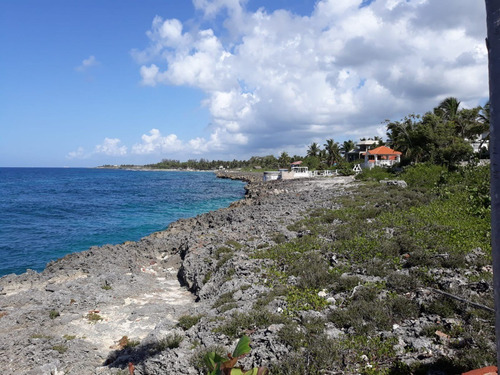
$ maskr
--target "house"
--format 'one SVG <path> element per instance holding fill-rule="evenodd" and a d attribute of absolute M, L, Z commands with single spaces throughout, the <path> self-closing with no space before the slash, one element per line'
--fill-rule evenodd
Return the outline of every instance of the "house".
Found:
<path fill-rule="evenodd" d="M 389 167 L 395 164 L 400 162 L 401 152 L 393 150 L 388 147 L 384 146 L 380 146 L 374 149 L 368 150 L 365 154 L 365 161 L 362 168 L 368 168 L 370 169 L 376 166 L 385 167 Z"/>
<path fill-rule="evenodd" d="M 486 150 L 489 150 L 489 140 L 490 132 L 485 132 L 473 139 L 466 139 L 471 145 L 473 147 L 474 153 L 480 153 L 482 148 L 486 148 Z"/>
<path fill-rule="evenodd" d="M 348 152 L 347 153 L 347 161 L 350 162 L 360 159 L 364 159 L 366 151 L 374 147 L 379 141 L 371 139 L 367 139 L 363 140 L 360 140 L 360 141 L 356 143 L 356 147 L 352 150 Z"/>

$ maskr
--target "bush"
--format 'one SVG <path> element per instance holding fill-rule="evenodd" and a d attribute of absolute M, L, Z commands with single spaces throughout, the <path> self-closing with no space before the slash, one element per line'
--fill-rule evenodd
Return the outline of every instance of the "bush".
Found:
<path fill-rule="evenodd" d="M 202 317 L 202 315 L 185 315 L 180 317 L 177 325 L 182 328 L 182 329 L 187 330 L 198 323 Z"/>
<path fill-rule="evenodd" d="M 171 349 L 178 348 L 183 340 L 185 338 L 181 335 L 176 333 L 172 334 L 170 334 L 161 340 L 156 344 L 156 349 L 159 351 L 163 351 L 167 349 Z"/>
<path fill-rule="evenodd" d="M 372 180 L 379 181 L 385 179 L 391 179 L 395 177 L 394 175 L 389 172 L 386 168 L 378 167 L 373 167 L 375 168 L 367 169 L 363 169 L 363 171 L 357 175 L 356 174 L 356 179 L 366 181 Z"/>
<path fill-rule="evenodd" d="M 430 189 L 436 186 L 443 176 L 447 171 L 446 167 L 427 163 L 423 163 L 406 167 L 401 174 L 401 178 L 412 188 L 426 188 Z"/>

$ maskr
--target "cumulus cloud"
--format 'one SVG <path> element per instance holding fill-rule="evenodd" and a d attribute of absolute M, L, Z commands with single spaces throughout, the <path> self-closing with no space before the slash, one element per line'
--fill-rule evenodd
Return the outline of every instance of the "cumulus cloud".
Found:
<path fill-rule="evenodd" d="M 89 156 L 85 153 L 85 151 L 83 147 L 79 147 L 76 151 L 69 152 L 66 157 L 69 159 L 83 159 Z"/>
<path fill-rule="evenodd" d="M 153 129 L 147 134 L 143 134 L 141 138 L 142 142 L 134 145 L 132 148 L 132 153 L 141 155 L 154 154 L 169 154 L 178 152 L 182 150 L 184 146 L 182 142 L 177 137 L 174 133 L 163 137 L 158 129 Z"/>
<path fill-rule="evenodd" d="M 94 152 L 94 153 L 107 155 L 110 156 L 123 156 L 127 154 L 127 147 L 120 145 L 121 140 L 117 138 L 105 138 L 102 144 L 96 146 Z"/>
<path fill-rule="evenodd" d="M 95 56 L 92 55 L 88 58 L 83 60 L 81 64 L 74 69 L 80 72 L 82 72 L 86 71 L 91 67 L 99 65 L 99 63 L 96 59 Z"/>
<path fill-rule="evenodd" d="M 298 146 L 308 144 L 312 139 L 353 138 L 380 134 L 380 122 L 387 118 L 399 118 L 410 112 L 421 112 L 432 108 L 447 96 L 455 96 L 464 103 L 475 105 L 487 95 L 487 57 L 484 44 L 485 28 L 484 6 L 468 0 L 384 0 L 356 2 L 351 0 L 319 0 L 310 15 L 300 16 L 285 10 L 267 11 L 263 8 L 253 12 L 247 11 L 243 0 L 193 0 L 194 6 L 209 20 L 224 17 L 225 35 L 219 35 L 212 29 L 202 27 L 205 22 L 184 24 L 180 20 L 155 17 L 148 35 L 151 44 L 143 50 L 133 52 L 141 65 L 140 72 L 143 84 L 153 86 L 161 84 L 195 87 L 204 91 L 207 97 L 202 103 L 212 116 L 211 133 L 207 140 L 200 137 L 182 143 L 174 134 L 163 138 L 155 128 L 132 149 L 136 154 L 154 150 L 178 150 L 183 147 L 192 151 L 280 149 L 284 145 Z"/>
<path fill-rule="evenodd" d="M 121 140 L 117 138 L 105 138 L 101 144 L 95 146 L 93 151 L 87 152 L 83 147 L 79 147 L 76 151 L 69 152 L 66 157 L 69 159 L 88 159 L 92 157 L 97 155 L 116 156 L 123 156 L 127 155 L 127 148 L 125 145 L 121 145 Z"/>

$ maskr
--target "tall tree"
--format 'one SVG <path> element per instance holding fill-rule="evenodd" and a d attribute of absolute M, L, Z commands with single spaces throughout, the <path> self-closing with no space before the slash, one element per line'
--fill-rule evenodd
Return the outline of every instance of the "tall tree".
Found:
<path fill-rule="evenodd" d="M 355 147 L 355 142 L 352 140 L 346 140 L 348 141 L 344 141 L 340 147 L 340 151 L 342 151 L 343 152 L 345 157 L 346 157 L 347 153 L 354 149 Z"/>
<path fill-rule="evenodd" d="M 319 155 L 319 151 L 320 151 L 319 145 L 315 142 L 313 142 L 309 147 L 309 148 L 307 152 L 307 156 L 316 157 Z"/>
<path fill-rule="evenodd" d="M 460 103 L 457 98 L 453 97 L 449 97 L 445 99 L 434 109 L 434 113 L 441 117 L 446 121 L 455 121 L 458 115 Z"/>
<path fill-rule="evenodd" d="M 287 152 L 283 151 L 280 156 L 278 160 L 279 167 L 284 168 L 288 168 L 290 164 L 290 158 Z"/>
<path fill-rule="evenodd" d="M 475 107 L 477 108 L 465 109 L 461 109 L 458 113 L 455 120 L 455 124 L 456 134 L 462 138 L 474 139 L 483 132 L 480 130 L 482 127 L 478 117 L 481 107 Z"/>
<path fill-rule="evenodd" d="M 327 139 L 325 145 L 324 143 L 326 154 L 327 152 L 327 162 L 328 166 L 332 167 L 334 163 L 340 161 L 341 158 L 340 153 L 339 145 L 332 139 Z"/>

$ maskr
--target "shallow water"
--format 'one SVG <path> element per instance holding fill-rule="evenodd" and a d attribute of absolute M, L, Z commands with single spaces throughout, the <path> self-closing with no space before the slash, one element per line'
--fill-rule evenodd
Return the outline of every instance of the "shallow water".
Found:
<path fill-rule="evenodd" d="M 244 196 L 244 182 L 221 179 L 217 179 L 213 173 L 191 172 L 143 171 L 71 168 L 0 168 L 0 260 L 0 275 L 25 272 L 27 268 L 41 271 L 49 261 L 59 258 L 69 253 L 85 250 L 94 245 L 113 244 L 137 240 L 153 232 L 164 229 L 173 221 L 228 206 L 232 202 Z"/>

